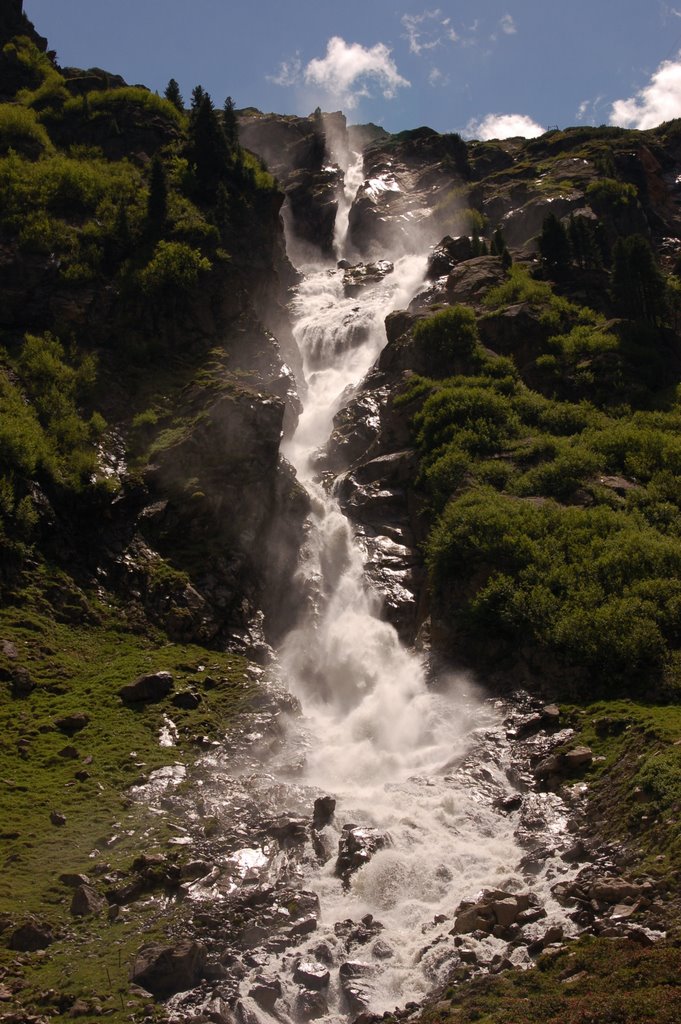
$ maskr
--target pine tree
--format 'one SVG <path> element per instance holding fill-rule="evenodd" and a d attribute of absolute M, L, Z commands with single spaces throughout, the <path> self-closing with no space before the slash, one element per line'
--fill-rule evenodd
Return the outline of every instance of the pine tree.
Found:
<path fill-rule="evenodd" d="M 206 195 L 212 195 L 220 180 L 226 176 L 229 162 L 229 153 L 223 129 L 209 94 L 201 89 L 200 99 L 190 118 L 188 152 L 189 158 L 194 167 L 200 191 Z"/>
<path fill-rule="evenodd" d="M 512 258 L 504 237 L 501 227 L 497 227 L 493 235 L 490 247 L 490 253 L 500 258 L 504 268 L 507 269 L 512 265 Z"/>
<path fill-rule="evenodd" d="M 632 319 L 644 320 L 658 326 L 663 322 L 666 312 L 666 289 L 664 279 L 658 267 L 650 245 L 643 236 L 637 234 L 618 239 L 613 249 L 612 291 L 615 304 L 619 311 Z"/>
<path fill-rule="evenodd" d="M 228 148 L 233 153 L 239 148 L 239 131 L 234 102 L 231 96 L 228 96 L 225 101 L 223 109 L 223 129 Z"/>
<path fill-rule="evenodd" d="M 195 114 L 198 110 L 206 93 L 201 85 L 196 85 L 192 91 L 191 106 L 191 111 Z"/>
<path fill-rule="evenodd" d="M 543 222 L 542 232 L 539 238 L 539 248 L 542 264 L 547 272 L 557 277 L 564 275 L 568 271 L 570 264 L 570 245 L 566 228 L 554 214 L 550 214 Z"/>
<path fill-rule="evenodd" d="M 167 219 L 167 196 L 168 192 L 164 164 L 157 152 L 153 158 L 151 165 L 150 181 L 147 205 L 147 223 L 152 234 L 158 236 L 162 235 Z"/>
<path fill-rule="evenodd" d="M 184 111 L 184 101 L 180 91 L 179 85 L 175 79 L 171 78 L 169 81 L 164 94 L 165 98 L 175 106 L 180 112 Z"/>

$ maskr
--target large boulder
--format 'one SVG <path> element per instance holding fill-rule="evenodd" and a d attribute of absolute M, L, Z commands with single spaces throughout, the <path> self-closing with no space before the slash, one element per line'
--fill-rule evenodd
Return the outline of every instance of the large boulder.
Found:
<path fill-rule="evenodd" d="M 173 946 L 163 946 L 157 943 L 150 943 L 140 949 L 131 967 L 130 980 L 160 998 L 165 998 L 176 993 L 195 987 L 203 976 L 206 960 L 206 950 L 202 943 L 187 939 L 179 942 Z"/>
<path fill-rule="evenodd" d="M 174 684 L 172 674 L 166 671 L 161 671 L 141 676 L 132 683 L 125 685 L 118 690 L 119 697 L 127 703 L 157 702 L 163 699 L 172 692 Z"/>

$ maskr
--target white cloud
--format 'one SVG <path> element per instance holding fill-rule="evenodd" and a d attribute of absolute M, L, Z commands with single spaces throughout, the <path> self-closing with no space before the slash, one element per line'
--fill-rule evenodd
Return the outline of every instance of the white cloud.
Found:
<path fill-rule="evenodd" d="M 406 31 L 405 36 L 409 43 L 410 52 L 419 56 L 423 50 L 435 49 L 441 42 L 437 32 L 433 32 L 433 25 L 428 29 L 424 28 L 426 23 L 436 21 L 438 27 L 445 24 L 441 20 L 441 13 L 440 9 L 430 10 L 417 15 L 404 14 L 401 21 Z M 451 19 L 446 19 L 447 24 Z"/>
<path fill-rule="evenodd" d="M 306 83 L 320 88 L 347 109 L 354 109 L 360 98 L 371 96 L 367 80 L 372 80 L 378 84 L 384 98 L 391 99 L 399 88 L 410 86 L 410 82 L 400 75 L 392 58 L 390 49 L 381 42 L 368 49 L 358 43 L 349 43 L 337 36 L 328 40 L 326 57 L 311 60 L 305 68 L 304 77 Z"/>
<path fill-rule="evenodd" d="M 661 123 L 681 116 L 681 51 L 675 60 L 663 61 L 653 74 L 649 83 L 633 97 L 618 100 L 613 103 L 610 115 L 610 124 L 630 128 L 646 129 L 654 127 Z"/>
<path fill-rule="evenodd" d="M 266 79 L 274 84 L 286 87 L 291 86 L 300 81 L 302 70 L 302 62 L 298 53 L 294 57 L 287 61 L 282 62 L 276 75 L 267 75 Z"/>
<path fill-rule="evenodd" d="M 450 80 L 449 76 L 444 73 L 437 67 L 433 67 L 430 72 L 428 78 L 429 84 L 434 87 L 439 86 L 444 87 L 449 84 Z"/>
<path fill-rule="evenodd" d="M 517 33 L 517 29 L 513 18 L 511 14 L 506 14 L 500 19 L 499 26 L 502 32 L 507 35 L 512 35 Z"/>
<path fill-rule="evenodd" d="M 471 120 L 466 127 L 466 136 L 484 141 L 495 139 L 502 139 L 520 136 L 526 138 L 534 138 L 544 133 L 545 129 L 526 115 L 516 114 L 489 114 L 479 121 Z"/>
<path fill-rule="evenodd" d="M 584 117 L 591 104 L 591 101 L 585 100 L 580 103 L 578 109 L 576 116 L 577 120 L 581 121 Z"/>

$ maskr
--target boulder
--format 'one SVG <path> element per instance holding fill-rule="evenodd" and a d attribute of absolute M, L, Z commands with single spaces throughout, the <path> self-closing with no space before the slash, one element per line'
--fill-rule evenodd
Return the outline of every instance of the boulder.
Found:
<path fill-rule="evenodd" d="M 495 256 L 484 256 L 468 260 L 454 267 L 447 278 L 446 287 L 446 293 L 450 303 L 479 304 L 488 290 L 505 280 L 506 272 L 499 258 Z"/>
<path fill-rule="evenodd" d="M 282 988 L 280 980 L 273 976 L 259 974 L 256 977 L 254 986 L 250 989 L 248 994 L 264 1009 L 269 1012 L 273 1012 L 276 1001 L 282 996 Z"/>
<path fill-rule="evenodd" d="M 465 235 L 454 238 L 450 236 L 445 236 L 438 245 L 434 247 L 428 258 L 427 272 L 426 276 L 428 280 L 433 280 L 450 273 L 455 266 L 474 257 L 472 241 L 470 237 Z"/>
<path fill-rule="evenodd" d="M 173 689 L 174 684 L 172 674 L 166 671 L 161 671 L 141 676 L 132 683 L 121 687 L 118 691 L 118 695 L 124 702 L 131 703 L 152 702 L 159 701 L 166 697 Z"/>
<path fill-rule="evenodd" d="M 341 965 L 339 970 L 340 990 L 350 1013 L 355 1014 L 362 1013 L 369 1006 L 371 991 L 367 981 L 377 974 L 377 965 L 359 961 L 347 961 Z"/>
<path fill-rule="evenodd" d="M 518 920 L 519 916 L 528 910 L 531 904 L 530 893 L 514 894 L 498 890 L 483 892 L 481 898 L 474 903 L 463 902 L 457 910 L 452 935 L 468 934 L 477 931 L 491 933 L 498 929 L 501 934 Z"/>
<path fill-rule="evenodd" d="M 54 810 L 50 814 L 50 821 L 54 826 L 58 827 L 62 827 L 66 825 L 66 817 L 60 813 Z"/>
<path fill-rule="evenodd" d="M 646 890 L 644 886 L 629 882 L 621 878 L 604 878 L 596 881 L 589 887 L 589 896 L 593 899 L 603 903 L 612 904 L 619 904 L 628 899 L 638 899 Z"/>
<path fill-rule="evenodd" d="M 330 973 L 327 967 L 323 964 L 315 961 L 303 960 L 296 965 L 293 975 L 293 980 L 297 983 L 309 989 L 321 991 L 328 987 L 330 980 Z"/>
<path fill-rule="evenodd" d="M 172 946 L 163 946 L 157 943 L 150 943 L 140 949 L 135 959 L 130 972 L 130 981 L 160 998 L 165 998 L 176 993 L 195 987 L 202 978 L 206 960 L 206 950 L 202 943 L 187 939 Z"/>
<path fill-rule="evenodd" d="M 354 872 L 367 863 L 376 852 L 393 844 L 389 835 L 375 828 L 365 827 L 345 826 L 339 842 L 338 855 L 335 868 L 335 874 L 346 882 Z"/>
<path fill-rule="evenodd" d="M 563 756 L 563 762 L 566 768 L 571 771 L 589 766 L 593 761 L 593 752 L 589 747 L 583 746 L 579 746 L 566 752 Z"/>
<path fill-rule="evenodd" d="M 55 726 L 61 731 L 68 735 L 73 735 L 86 727 L 91 720 L 89 715 L 83 712 L 80 712 L 72 714 L 66 715 L 59 718 L 55 719 Z"/>
<path fill-rule="evenodd" d="M 14 951 L 25 952 L 33 952 L 47 948 L 55 939 L 51 926 L 34 918 L 29 918 L 12 932 L 9 939 L 9 948 Z"/>
<path fill-rule="evenodd" d="M 394 272 L 394 264 L 388 260 L 378 260 L 368 264 L 360 263 L 345 270 L 343 278 L 343 284 L 346 297 L 355 297 L 363 288 L 380 282 L 390 273 Z"/>
<path fill-rule="evenodd" d="M 93 888 L 86 884 L 81 884 L 75 889 L 70 906 L 70 911 L 73 916 L 85 916 L 99 912 L 104 907 L 104 900 L 97 894 Z"/>
<path fill-rule="evenodd" d="M 313 1020 L 326 1016 L 329 1010 L 326 996 L 324 992 L 311 990 L 303 987 L 298 993 L 295 1003 L 296 1014 L 299 1019 L 304 1020 Z"/>

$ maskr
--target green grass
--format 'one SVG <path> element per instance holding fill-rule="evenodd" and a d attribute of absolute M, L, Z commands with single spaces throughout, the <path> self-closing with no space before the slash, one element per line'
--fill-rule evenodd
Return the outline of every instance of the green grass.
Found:
<path fill-rule="evenodd" d="M 71 892 L 57 880 L 61 871 L 90 873 L 102 861 L 125 871 L 140 851 L 166 851 L 173 819 L 153 817 L 126 796 L 128 788 L 158 767 L 196 757 L 193 735 L 222 738 L 251 704 L 255 691 L 242 658 L 193 645 L 169 643 L 166 636 L 92 595 L 84 595 L 64 576 L 43 570 L 23 585 L 14 605 L 0 610 L 0 637 L 18 650 L 16 662 L 2 656 L 0 668 L 20 664 L 37 684 L 30 696 L 12 698 L 7 682 L 0 682 L 0 864 L 0 914 L 18 922 L 33 912 L 64 935 L 42 954 L 16 954 L 0 945 L 0 969 L 8 967 L 10 979 L 19 962 L 22 988 L 18 997 L 22 1006 L 41 1006 L 41 994 L 51 989 L 72 997 L 98 998 L 112 1021 L 129 1020 L 130 1001 L 126 971 L 141 942 L 169 935 L 179 911 L 169 904 L 143 901 L 130 906 L 122 924 L 109 924 L 104 914 L 77 921 L 69 913 Z M 139 706 L 122 704 L 116 690 L 141 674 L 161 670 L 173 673 L 176 691 L 190 685 L 202 694 L 201 705 L 192 711 L 176 708 L 170 700 Z M 70 738 L 54 726 L 55 719 L 76 712 L 88 713 L 90 724 Z M 177 748 L 159 747 L 158 734 L 166 713 L 176 723 L 180 737 Z M 58 828 L 49 821 L 53 809 L 66 816 L 66 825 Z M 77 757 L 61 756 L 65 747 L 75 747 Z M 78 782 L 75 772 L 87 770 L 89 778 Z M 203 685 L 209 675 L 216 685 Z M 66 1011 L 53 1019 L 69 1019 Z"/>
<path fill-rule="evenodd" d="M 565 949 L 558 954 L 541 956 L 536 968 L 529 971 L 507 971 L 497 977 L 489 976 L 446 989 L 441 1000 L 417 1019 L 423 1024 L 578 1024 L 679 1024 L 681 1020 L 681 1004 L 678 999 L 678 980 L 681 967 L 681 950 L 673 947 L 645 949 L 625 940 L 586 939 Z"/>

